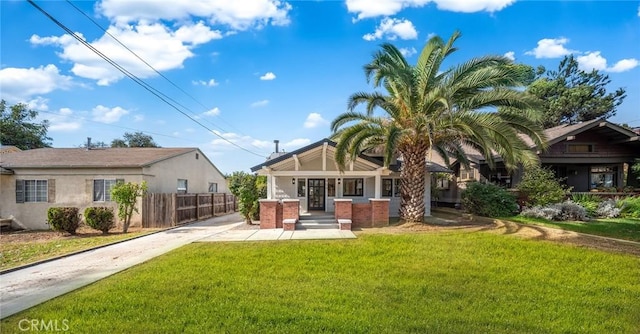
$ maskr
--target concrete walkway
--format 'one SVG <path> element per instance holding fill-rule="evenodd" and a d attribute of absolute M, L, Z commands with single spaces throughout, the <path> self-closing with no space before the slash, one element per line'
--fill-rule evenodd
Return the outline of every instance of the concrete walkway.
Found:
<path fill-rule="evenodd" d="M 350 231 L 324 230 L 291 231 L 273 230 L 231 230 L 237 226 L 243 224 L 240 214 L 235 214 L 219 217 L 177 228 L 164 231 L 108 246 L 87 251 L 0 275 L 0 317 L 4 318 L 21 311 L 99 280 L 195 241 L 243 241 L 266 240 L 305 239 L 356 238 Z"/>

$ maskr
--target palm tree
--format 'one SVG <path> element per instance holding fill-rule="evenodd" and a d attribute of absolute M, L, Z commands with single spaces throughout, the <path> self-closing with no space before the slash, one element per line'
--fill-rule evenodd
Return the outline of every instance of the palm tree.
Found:
<path fill-rule="evenodd" d="M 335 159 L 342 168 L 364 151 L 373 148 L 381 149 L 384 157 L 384 165 L 388 167 L 398 155 L 402 158 L 401 177 L 401 196 L 400 217 L 408 222 L 422 222 L 425 210 L 424 197 L 426 169 L 425 160 L 432 150 L 442 156 L 448 164 L 450 157 L 455 157 L 465 164 L 469 164 L 463 150 L 464 145 L 474 148 L 493 166 L 495 154 L 499 155 L 507 168 L 514 170 L 520 164 L 537 163 L 537 156 L 529 149 L 528 138 L 539 147 L 544 147 L 545 139 L 540 122 L 539 101 L 522 90 L 521 70 L 507 58 L 500 56 L 486 56 L 472 59 L 442 72 L 440 68 L 444 60 L 457 50 L 452 44 L 461 36 L 457 30 L 446 43 L 439 36 L 431 37 L 423 49 L 415 66 L 410 65 L 398 49 L 390 44 L 383 44 L 370 63 L 364 67 L 367 79 L 376 88 L 383 87 L 386 92 L 358 92 L 349 97 L 348 111 L 338 116 L 332 123 L 333 138 L 337 141 Z M 354 110 L 360 103 L 366 106 L 366 112 L 358 112 Z M 502 108 L 500 112 L 491 111 L 498 107 Z"/>

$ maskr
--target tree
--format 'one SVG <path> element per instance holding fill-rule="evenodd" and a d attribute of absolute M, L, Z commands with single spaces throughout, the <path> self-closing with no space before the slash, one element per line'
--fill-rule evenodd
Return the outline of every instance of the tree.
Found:
<path fill-rule="evenodd" d="M 559 64 L 557 71 L 548 71 L 543 67 L 538 68 L 536 80 L 526 90 L 544 101 L 544 127 L 548 128 L 562 124 L 572 124 L 598 118 L 608 118 L 614 116 L 617 108 L 623 101 L 626 96 L 624 88 L 618 88 L 615 92 L 607 93 L 606 87 L 611 81 L 608 75 L 603 74 L 596 70 L 586 72 L 580 69 L 576 59 L 571 55 L 565 57 Z"/>
<path fill-rule="evenodd" d="M 111 147 L 160 147 L 153 140 L 152 136 L 144 134 L 143 132 L 137 132 L 133 133 L 125 132 L 122 139 L 114 139 L 111 143 Z"/>
<path fill-rule="evenodd" d="M 571 189 L 561 184 L 561 180 L 556 179 L 556 175 L 552 170 L 535 165 L 525 168 L 522 179 L 517 187 L 520 192 L 526 196 L 525 206 L 544 206 L 563 202 Z"/>
<path fill-rule="evenodd" d="M 47 136 L 47 132 L 49 125 L 48 119 L 38 123 L 33 121 L 37 116 L 39 112 L 28 109 L 27 105 L 20 103 L 10 106 L 8 111 L 5 100 L 0 100 L 0 143 L 3 145 L 12 145 L 24 150 L 47 147 L 51 146 L 51 138 Z"/>
<path fill-rule="evenodd" d="M 138 212 L 138 208 L 136 206 L 138 198 L 142 197 L 147 192 L 147 186 L 145 180 L 139 184 L 132 182 L 125 183 L 123 182 L 118 182 L 111 190 L 111 196 L 118 206 L 118 216 L 123 222 L 123 233 L 127 233 L 133 212 Z"/>
<path fill-rule="evenodd" d="M 266 176 L 259 176 L 240 171 L 232 173 L 228 178 L 229 180 L 229 188 L 232 194 L 236 196 L 239 202 L 239 211 L 244 218 L 247 224 L 251 224 L 252 220 L 258 220 L 260 215 L 259 198 L 266 198 Z"/>
<path fill-rule="evenodd" d="M 452 44 L 461 36 L 456 31 L 446 43 L 439 36 L 431 37 L 423 49 L 415 66 L 410 65 L 399 50 L 391 44 L 383 44 L 370 63 L 364 67 L 366 77 L 377 88 L 382 86 L 386 94 L 378 92 L 357 92 L 349 98 L 348 111 L 338 116 L 332 123 L 333 136 L 337 141 L 335 158 L 341 169 L 349 161 L 354 161 L 359 153 L 375 147 L 382 147 L 385 166 L 389 166 L 397 152 L 402 159 L 401 176 L 401 200 L 400 215 L 406 222 L 422 222 L 425 210 L 424 196 L 426 171 L 425 160 L 427 153 L 433 150 L 447 161 L 451 155 L 468 164 L 462 146 L 467 145 L 474 148 L 483 155 L 490 165 L 494 165 L 493 152 L 499 154 L 508 169 L 513 170 L 521 163 L 530 164 L 537 163 L 537 156 L 530 150 L 522 137 L 529 137 L 537 145 L 544 147 L 545 138 L 539 120 L 540 114 L 535 108 L 539 106 L 539 101 L 517 87 L 522 87 L 523 75 L 508 58 L 500 56 L 486 56 L 472 59 L 462 64 L 442 71 L 440 67 L 444 60 L 457 50 Z M 485 110 L 505 105 L 511 108 L 509 112 L 499 113 Z M 360 104 L 366 104 L 366 112 L 357 112 L 353 109 Z M 378 116 L 375 112 L 380 110 L 384 113 Z"/>

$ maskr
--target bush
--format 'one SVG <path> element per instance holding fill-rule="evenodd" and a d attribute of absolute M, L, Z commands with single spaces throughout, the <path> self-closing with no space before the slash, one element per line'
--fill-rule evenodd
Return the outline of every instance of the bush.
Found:
<path fill-rule="evenodd" d="M 525 169 L 523 177 L 517 188 L 527 199 L 525 203 L 526 206 L 545 206 L 550 204 L 563 202 L 570 189 L 560 183 L 555 177 L 555 173 L 547 168 L 542 168 L 539 166 L 535 166 Z"/>
<path fill-rule="evenodd" d="M 80 226 L 81 219 L 80 221 L 79 209 L 75 207 L 50 207 L 47 212 L 47 222 L 51 227 L 54 231 L 67 232 L 75 236 L 77 228 Z"/>
<path fill-rule="evenodd" d="M 628 197 L 620 200 L 619 205 L 621 211 L 620 215 L 625 218 L 640 218 L 640 197 Z"/>
<path fill-rule="evenodd" d="M 85 221 L 89 226 L 106 234 L 111 228 L 115 227 L 114 213 L 112 208 L 106 207 L 87 207 L 84 212 Z"/>
<path fill-rule="evenodd" d="M 515 196 L 499 186 L 490 183 L 486 184 L 476 182 L 467 183 L 467 188 L 462 193 L 462 203 L 464 207 L 468 212 L 482 216 L 491 217 L 499 217 L 510 216 L 517 212 L 518 207 L 516 201 Z"/>
<path fill-rule="evenodd" d="M 589 217 L 595 217 L 599 216 L 598 211 L 603 199 L 598 196 L 589 194 L 573 194 L 571 200 L 585 208 L 586 212 Z"/>
<path fill-rule="evenodd" d="M 621 210 L 621 209 L 617 207 L 616 202 L 616 201 L 612 199 L 607 200 L 599 203 L 596 211 L 596 215 L 597 217 L 608 218 L 615 218 L 619 216 L 620 216 Z"/>
<path fill-rule="evenodd" d="M 583 221 L 587 220 L 586 210 L 579 204 L 568 201 L 563 203 L 549 205 L 544 207 L 537 206 L 523 210 L 520 215 L 527 217 L 540 218 L 555 221 L 565 221 L 569 220 L 574 221 Z"/>

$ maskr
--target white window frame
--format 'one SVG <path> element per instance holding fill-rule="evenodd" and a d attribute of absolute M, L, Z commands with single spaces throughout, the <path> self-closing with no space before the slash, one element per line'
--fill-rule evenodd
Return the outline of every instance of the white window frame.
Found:
<path fill-rule="evenodd" d="M 112 202 L 111 195 L 111 189 L 117 184 L 117 179 L 93 179 L 93 190 L 92 197 L 94 202 Z M 101 196 L 97 200 L 96 191 L 96 185 L 102 183 L 101 188 L 102 186 L 102 192 Z"/>
<path fill-rule="evenodd" d="M 37 179 L 33 180 L 24 180 L 24 202 L 27 203 L 48 202 L 48 180 Z M 45 187 L 43 188 L 37 189 L 40 187 Z M 32 190 L 29 190 L 31 186 Z"/>

